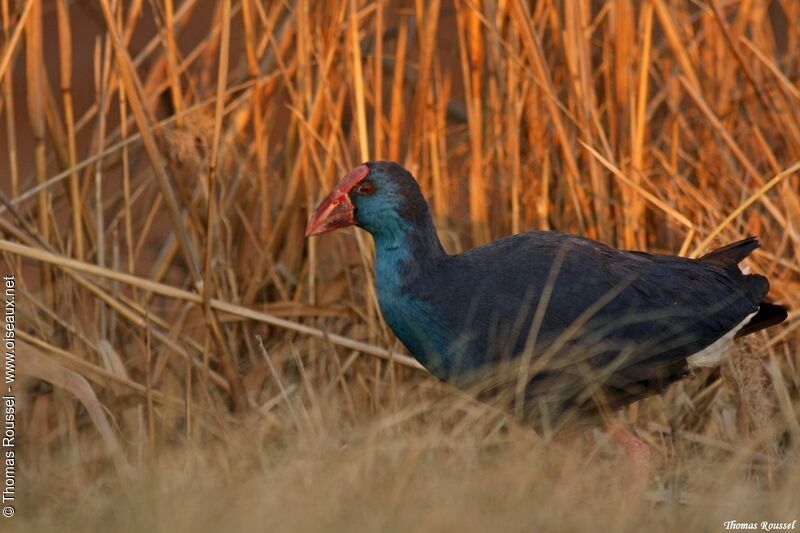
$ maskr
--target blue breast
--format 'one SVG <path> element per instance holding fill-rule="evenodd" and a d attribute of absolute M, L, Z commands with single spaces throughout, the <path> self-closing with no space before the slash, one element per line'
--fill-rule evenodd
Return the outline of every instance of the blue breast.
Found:
<path fill-rule="evenodd" d="M 376 238 L 375 281 L 380 308 L 384 318 L 397 337 L 423 366 L 440 379 L 447 379 L 449 374 L 447 360 L 448 349 L 451 344 L 451 335 L 442 327 L 436 311 L 429 303 L 413 298 L 404 288 L 410 281 L 408 275 L 413 259 L 407 246 L 394 246 Z"/>

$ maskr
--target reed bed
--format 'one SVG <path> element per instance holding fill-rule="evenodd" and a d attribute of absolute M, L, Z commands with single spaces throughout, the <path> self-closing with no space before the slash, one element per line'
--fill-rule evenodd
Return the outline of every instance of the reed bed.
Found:
<path fill-rule="evenodd" d="M 4 270 L 17 280 L 18 524 L 44 531 L 305 530 L 455 531 L 460 530 L 718 530 L 725 521 L 795 521 L 800 461 L 800 3 L 793 0 L 507 0 L 286 2 L 173 0 L 73 2 L 66 0 L 0 0 L 3 35 L 0 48 L 0 249 Z M 396 160 L 414 172 L 428 198 L 446 248 L 453 253 L 521 230 L 550 229 L 577 233 L 620 247 L 696 256 L 713 247 L 755 233 L 762 240 L 749 265 L 772 280 L 771 298 L 791 308 L 789 321 L 740 344 L 721 370 L 694 376 L 618 415 L 653 447 L 654 469 L 646 494 L 631 494 L 622 454 L 596 431 L 565 442 L 545 440 L 503 413 L 433 380 L 406 354 L 381 319 L 372 283 L 371 240 L 358 229 L 305 241 L 304 225 L 315 204 L 347 169 L 371 158 Z"/>

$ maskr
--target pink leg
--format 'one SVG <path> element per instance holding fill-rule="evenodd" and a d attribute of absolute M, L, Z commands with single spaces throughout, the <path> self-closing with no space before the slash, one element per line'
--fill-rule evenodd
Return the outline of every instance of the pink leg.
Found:
<path fill-rule="evenodd" d="M 605 425 L 605 431 L 617 442 L 622 445 L 633 469 L 634 477 L 639 488 L 643 489 L 646 487 L 649 475 L 650 451 L 650 447 L 616 421 L 608 421 Z"/>

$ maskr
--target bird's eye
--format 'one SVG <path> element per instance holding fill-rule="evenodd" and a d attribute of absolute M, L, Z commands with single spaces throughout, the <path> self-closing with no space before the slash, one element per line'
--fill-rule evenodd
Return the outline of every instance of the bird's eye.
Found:
<path fill-rule="evenodd" d="M 374 183 L 365 180 L 360 183 L 356 188 L 356 193 L 363 195 L 369 195 L 373 193 L 375 189 Z"/>

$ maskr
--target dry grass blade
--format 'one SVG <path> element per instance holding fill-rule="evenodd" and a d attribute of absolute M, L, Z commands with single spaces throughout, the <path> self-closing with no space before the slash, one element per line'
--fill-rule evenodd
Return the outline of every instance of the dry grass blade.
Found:
<path fill-rule="evenodd" d="M 364 95 L 364 79 L 362 69 L 362 63 L 358 27 L 358 21 L 356 0 L 349 0 L 348 31 L 349 45 L 352 54 L 351 59 L 352 61 L 353 83 L 355 94 L 356 107 L 357 131 L 359 151 L 361 161 L 369 161 L 369 148 Z"/>
<path fill-rule="evenodd" d="M 24 29 L 26 28 L 28 19 L 37 0 L 27 0 L 24 7 L 11 38 L 6 41 L 0 61 L 0 80 L 4 79 L 8 68 L 10 64 Z"/>
<path fill-rule="evenodd" d="M 770 190 L 787 178 L 799 172 L 800 172 L 800 160 L 791 166 L 775 176 L 754 193 L 743 202 L 713 230 L 709 234 L 695 249 L 690 257 L 696 257 L 707 249 L 708 245 L 743 212 L 762 197 Z"/>
<path fill-rule="evenodd" d="M 108 382 L 121 385 L 143 396 L 147 394 L 146 387 L 129 379 L 121 377 L 117 374 L 98 367 L 86 361 L 23 332 L 18 332 L 18 337 L 32 346 L 56 355 L 74 370 L 79 371 L 80 375 L 91 381 L 105 386 Z M 178 407 L 182 404 L 182 400 L 160 393 L 153 393 L 152 397 L 158 401 L 167 404 L 171 404 Z"/>
<path fill-rule="evenodd" d="M 230 0 L 223 0 L 221 14 L 223 22 L 220 40 L 220 47 L 213 137 L 212 137 L 208 171 L 206 244 L 205 250 L 203 290 L 202 289 L 204 311 L 208 327 L 220 353 L 223 372 L 228 382 L 232 395 L 233 405 L 239 410 L 246 409 L 246 401 L 240 377 L 236 369 L 236 360 L 223 337 L 218 321 L 210 305 L 211 298 L 215 291 L 212 257 L 218 220 L 217 209 L 217 178 L 224 106 L 225 102 L 224 98 L 226 91 L 230 41 L 230 23 L 231 9 Z"/>
<path fill-rule="evenodd" d="M 118 35 L 108 0 L 101 0 L 101 6 L 114 50 L 119 71 L 122 80 L 148 155 L 163 196 L 173 227 L 193 276 L 195 284 L 201 280 L 200 270 L 196 253 L 184 226 L 176 198 L 162 161 L 162 157 L 157 147 L 151 126 L 152 122 L 147 115 L 144 105 L 141 99 L 140 92 L 131 61 Z"/>
<path fill-rule="evenodd" d="M 107 278 L 125 283 L 145 291 L 202 305 L 204 299 L 198 294 L 113 270 L 86 263 L 4 240 L 0 240 L 0 250 L 57 266 Z M 269 324 L 321 339 L 328 339 L 334 344 L 396 362 L 415 369 L 422 369 L 421 365 L 413 358 L 338 335 L 328 334 L 323 330 L 296 323 L 238 305 L 211 298 L 210 305 L 213 309 L 249 319 Z"/>
<path fill-rule="evenodd" d="M 682 214 L 657 197 L 644 189 L 629 178 L 620 170 L 593 148 L 579 140 L 583 146 L 609 170 L 618 178 L 655 206 L 690 230 L 694 229 L 694 224 Z"/>
<path fill-rule="evenodd" d="M 61 78 L 61 88 L 65 117 L 68 157 L 67 161 L 68 167 L 73 168 L 77 162 L 73 101 L 71 89 L 72 81 L 72 60 L 71 43 L 72 39 L 69 16 L 69 9 L 66 0 L 58 0 L 57 5 Z M 69 192 L 72 211 L 72 225 L 75 250 L 75 255 L 80 261 L 85 258 L 84 234 L 82 228 L 82 216 L 83 208 L 80 195 L 79 178 L 77 171 L 72 173 L 69 178 Z"/>
<path fill-rule="evenodd" d="M 537 84 L 544 89 L 545 102 L 556 132 L 567 170 L 566 175 L 569 192 L 578 221 L 579 227 L 586 228 L 583 193 L 581 188 L 576 185 L 580 175 L 575 157 L 571 149 L 567 132 L 561 116 L 561 111 L 558 105 L 558 100 L 542 49 L 541 43 L 531 23 L 531 18 L 520 0 L 511 0 L 510 4 L 512 8 L 514 23 L 518 25 L 520 36 L 527 50 L 529 58 L 532 62 Z"/>
<path fill-rule="evenodd" d="M 88 382 L 79 374 L 55 363 L 31 345 L 19 342 L 20 354 L 17 370 L 21 376 L 43 380 L 63 389 L 71 394 L 83 404 L 105 444 L 109 454 L 113 459 L 120 474 L 130 478 L 136 474 L 126 459 L 122 449 L 107 419 L 102 406 Z"/>
<path fill-rule="evenodd" d="M 699 90 L 701 86 L 699 79 L 694 67 L 691 62 L 687 48 L 682 41 L 672 15 L 664 0 L 651 0 L 654 6 L 660 23 L 664 31 L 669 44 L 676 54 L 676 58 L 689 82 L 693 89 Z"/>
<path fill-rule="evenodd" d="M 788 80 L 786 76 L 773 61 L 768 58 L 764 54 L 755 44 L 745 37 L 742 37 L 742 41 L 754 54 L 759 61 L 768 68 L 773 75 L 781 82 L 783 88 L 785 88 L 796 100 L 800 101 L 800 89 L 795 84 Z"/>

